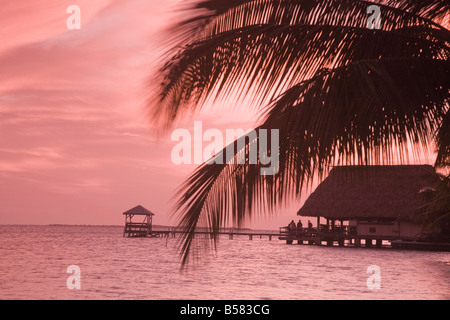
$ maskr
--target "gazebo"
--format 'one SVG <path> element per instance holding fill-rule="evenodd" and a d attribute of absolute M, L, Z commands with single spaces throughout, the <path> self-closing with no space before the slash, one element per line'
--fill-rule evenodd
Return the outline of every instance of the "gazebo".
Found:
<path fill-rule="evenodd" d="M 140 205 L 139 205 L 129 210 L 124 212 L 123 215 L 125 215 L 125 224 L 123 236 L 126 237 L 145 237 L 152 234 L 152 218 L 155 214 L 149 210 Z M 137 222 L 132 219 L 136 216 L 144 219 Z"/>

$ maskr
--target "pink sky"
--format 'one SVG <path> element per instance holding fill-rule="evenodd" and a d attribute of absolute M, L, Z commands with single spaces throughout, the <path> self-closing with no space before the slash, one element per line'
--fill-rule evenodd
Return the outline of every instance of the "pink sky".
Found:
<path fill-rule="evenodd" d="M 196 165 L 174 165 L 171 160 L 171 150 L 176 143 L 170 140 L 170 135 L 157 137 L 146 119 L 143 98 L 146 93 L 145 81 L 155 70 L 155 63 L 168 21 L 173 21 L 170 12 L 174 1 L 160 0 L 118 0 L 36 1 L 2 1 L 0 37 L 0 121 L 0 224 L 123 224 L 122 212 L 140 204 L 156 213 L 154 224 L 175 224 L 176 220 L 169 217 L 172 196 L 177 188 Z M 252 128 L 256 116 L 247 110 L 237 114 L 217 108 L 181 122 L 176 126 L 191 129 L 194 120 L 202 120 L 205 128 Z M 81 30 L 68 30 L 66 9 L 71 3 L 81 7 Z M 280 221 L 258 221 L 254 227 L 279 227 Z M 296 216 L 293 211 L 280 214 L 282 223 Z"/>
<path fill-rule="evenodd" d="M 175 20 L 171 12 L 177 0 L 98 0 L 56 1 L 2 0 L 0 15 L 0 124 L 0 224 L 89 224 L 122 225 L 123 219 L 122 212 L 140 204 L 156 213 L 154 224 L 175 224 L 176 220 L 168 216 L 173 196 L 177 188 L 195 168 L 195 165 L 175 165 L 171 160 L 171 150 L 177 143 L 170 140 L 170 133 L 158 137 L 146 118 L 143 97 L 149 92 L 145 82 L 156 70 L 161 44 L 167 37 L 165 33 L 168 23 Z M 182 120 L 174 128 L 186 128 L 192 131 L 193 120 L 203 120 L 203 128 L 236 129 L 249 129 L 255 126 L 256 113 L 243 104 L 230 104 L 207 109 L 194 117 Z M 293 202 L 291 208 L 279 211 L 274 219 L 254 221 L 251 227 L 276 229 L 294 218 L 300 203 Z M 81 8 L 81 30 L 68 30 L 66 8 L 74 3 Z"/>

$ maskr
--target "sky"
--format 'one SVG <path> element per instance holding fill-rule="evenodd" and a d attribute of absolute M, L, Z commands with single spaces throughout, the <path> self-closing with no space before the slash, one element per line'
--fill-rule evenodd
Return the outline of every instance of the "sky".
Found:
<path fill-rule="evenodd" d="M 177 2 L 164 0 L 65 0 L 13 1 L 1 0 L 0 15 L 0 155 L 0 224 L 72 224 L 123 225 L 123 212 L 139 204 L 154 212 L 154 224 L 175 225 L 178 217 L 170 215 L 176 190 L 197 166 L 184 164 L 176 165 L 171 161 L 171 151 L 177 142 L 170 141 L 170 133 L 158 134 L 146 115 L 145 97 L 149 90 L 148 80 L 157 69 L 160 55 L 169 24 L 175 17 L 173 10 Z M 238 128 L 249 129 L 254 126 L 256 113 L 245 106 L 223 104 L 196 114 L 195 120 L 202 120 L 204 128 Z M 287 220 L 295 219 L 295 211 L 280 211 L 276 218 L 254 221 L 251 227 L 276 229 Z M 69 29 L 66 22 L 71 15 L 65 11 L 73 3 L 80 7 L 81 29 Z M 194 118 L 179 120 L 175 127 L 192 129 Z"/>
<path fill-rule="evenodd" d="M 177 225 L 177 216 L 171 215 L 177 189 L 198 165 L 174 164 L 170 154 L 177 143 L 170 140 L 170 130 L 162 135 L 148 118 L 144 100 L 154 88 L 149 86 L 149 80 L 157 71 L 170 24 L 181 17 L 175 11 L 179 0 L 64 0 L 14 1 L 0 0 L 0 154 L 0 224 L 64 224 L 123 225 L 123 212 L 139 204 L 155 213 L 154 223 L 161 225 Z M 194 117 L 187 117 L 177 122 L 172 129 L 184 128 L 193 133 L 194 121 L 202 121 L 204 132 L 210 127 L 224 132 L 228 129 L 251 129 L 256 125 L 257 113 L 243 101 L 239 104 L 228 102 L 207 106 Z M 249 222 L 246 226 L 258 229 L 277 229 L 296 217 L 296 213 L 304 199 L 292 202 L 288 208 L 281 208 L 274 217 L 267 217 Z M 67 8 L 75 3 L 80 9 L 81 29 L 69 29 Z"/>

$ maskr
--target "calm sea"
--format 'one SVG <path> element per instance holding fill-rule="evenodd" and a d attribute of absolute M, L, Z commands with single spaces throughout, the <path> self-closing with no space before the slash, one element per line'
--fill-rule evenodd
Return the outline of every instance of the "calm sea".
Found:
<path fill-rule="evenodd" d="M 198 265 L 181 274 L 176 239 L 150 238 L 122 238 L 122 227 L 68 226 L 0 226 L 0 299 L 232 299 L 392 299 L 450 299 L 450 253 L 440 252 L 403 251 L 389 249 L 337 248 L 290 245 L 276 239 L 254 237 L 251 241 L 246 236 L 236 236 L 231 240 L 226 237 L 221 239 L 216 254 L 199 261 Z M 76 264 L 80 269 L 80 289 L 68 290 L 67 281 L 71 274 L 67 273 L 67 267 Z M 367 268 L 373 264 L 379 267 L 380 289 L 369 289 Z"/>

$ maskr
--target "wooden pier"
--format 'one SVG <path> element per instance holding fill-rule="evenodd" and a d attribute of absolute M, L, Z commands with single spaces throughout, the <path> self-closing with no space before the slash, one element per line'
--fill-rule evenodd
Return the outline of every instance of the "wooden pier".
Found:
<path fill-rule="evenodd" d="M 309 245 L 334 247 L 375 248 L 384 248 L 405 249 L 435 251 L 450 251 L 450 244 L 438 244 L 418 242 L 413 239 L 404 239 L 400 241 L 385 236 L 381 237 L 373 236 L 369 237 L 365 236 L 358 236 L 354 227 L 348 226 L 336 227 L 332 230 L 327 229 L 328 225 L 321 225 L 318 233 L 317 228 L 304 228 L 289 231 L 288 227 L 280 227 L 279 232 L 273 231 L 261 231 L 246 229 L 224 229 L 217 234 L 220 236 L 226 236 L 230 240 L 236 237 L 246 237 L 250 240 L 257 239 L 267 239 L 271 242 L 274 238 L 284 241 L 288 244 Z M 141 228 L 139 232 L 134 231 L 129 233 L 128 237 L 175 238 L 185 233 L 184 231 L 178 230 L 174 227 L 156 227 L 149 231 L 145 226 L 140 225 L 135 228 Z M 212 238 L 213 236 L 206 228 L 195 231 L 195 237 L 199 237 Z M 130 229 L 132 224 L 128 224 Z"/>
<path fill-rule="evenodd" d="M 363 247 L 370 248 L 374 247 L 379 248 L 388 246 L 391 247 L 401 248 L 412 247 L 407 244 L 411 242 L 417 242 L 417 237 L 402 237 L 401 240 L 398 236 L 376 235 L 378 234 L 366 235 L 357 235 L 355 227 L 349 226 L 336 227 L 334 230 L 328 230 L 326 225 L 321 225 L 318 232 L 317 228 L 302 228 L 299 230 L 288 230 L 288 227 L 281 227 L 280 232 L 279 239 L 284 241 L 288 244 L 293 244 L 295 243 L 300 245 L 305 244 L 322 246 L 320 245 L 330 246 Z M 396 241 L 401 241 L 402 245 L 391 245 Z"/>
<path fill-rule="evenodd" d="M 246 236 L 250 240 L 257 238 L 261 239 L 266 238 L 271 241 L 272 239 L 280 236 L 279 232 L 273 231 L 257 231 L 237 229 L 227 229 L 229 230 L 224 230 L 217 233 L 219 235 L 226 236 L 230 239 L 234 239 L 234 237 L 239 236 Z M 177 236 L 185 233 L 184 231 L 178 230 L 175 228 L 169 228 L 166 230 L 153 230 L 151 234 L 148 235 L 151 237 L 163 237 L 176 238 Z M 195 232 L 195 236 L 213 237 L 210 231 L 204 230 L 200 230 Z"/>
<path fill-rule="evenodd" d="M 327 246 L 332 246 L 336 244 L 343 246 L 346 244 L 354 244 L 355 246 L 360 245 L 360 241 L 356 240 L 358 237 L 355 232 L 354 228 L 348 226 L 336 227 L 332 230 L 328 230 L 328 226 L 322 225 L 318 228 L 302 228 L 291 230 L 287 227 L 281 227 L 279 239 L 286 241 L 287 244 L 293 244 L 296 240 L 297 244 L 321 245 L 325 242 Z"/>
<path fill-rule="evenodd" d="M 248 237 L 249 240 L 266 238 L 270 241 L 275 237 L 289 244 L 293 244 L 295 242 L 300 245 L 304 244 L 321 246 L 324 245 L 329 246 L 379 248 L 388 246 L 392 248 L 405 249 L 428 250 L 450 251 L 450 244 L 441 244 L 427 243 L 419 241 L 417 237 L 382 235 L 381 233 L 359 234 L 357 226 L 345 225 L 341 221 L 340 225 L 336 225 L 334 220 L 327 219 L 327 224 L 320 224 L 320 219 L 318 216 L 317 221 L 318 227 L 313 227 L 309 223 L 307 228 L 280 227 L 278 233 L 276 231 L 227 228 L 222 229 L 215 235 L 220 236 L 226 236 L 230 239 L 240 236 Z M 140 205 L 123 213 L 125 217 L 124 237 L 142 237 L 165 238 L 175 238 L 180 235 L 187 233 L 175 227 L 170 227 L 152 226 L 152 217 L 154 214 Z M 195 232 L 195 237 L 207 237 L 212 238 L 215 236 L 206 228 L 198 228 Z M 137 222 L 132 219 L 137 216 L 144 219 Z"/>
<path fill-rule="evenodd" d="M 174 238 L 178 235 L 185 234 L 185 232 L 174 227 L 160 227 L 153 228 L 152 223 L 152 218 L 155 214 L 140 205 L 139 205 L 123 213 L 125 217 L 125 224 L 123 234 L 124 237 L 163 237 L 167 238 L 171 237 Z M 275 231 L 258 231 L 247 229 L 223 228 L 217 235 L 227 235 L 231 240 L 236 236 L 247 236 L 251 240 L 257 236 L 261 239 L 267 237 L 270 241 L 274 237 L 280 237 L 279 233 Z M 195 236 L 214 237 L 207 228 L 200 228 L 195 232 Z M 141 221 L 132 221 L 137 218 L 141 218 Z"/>

